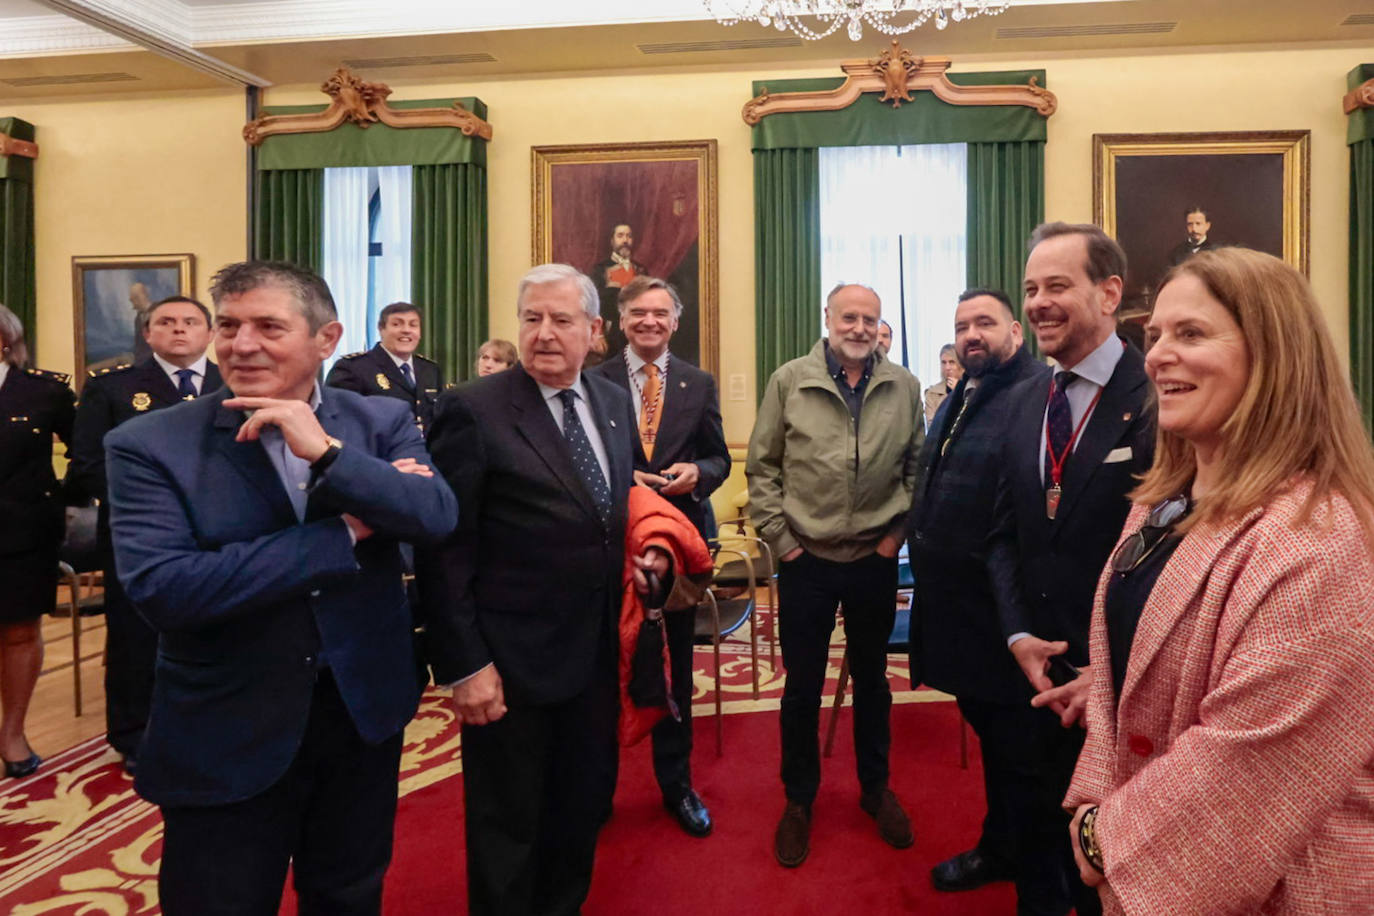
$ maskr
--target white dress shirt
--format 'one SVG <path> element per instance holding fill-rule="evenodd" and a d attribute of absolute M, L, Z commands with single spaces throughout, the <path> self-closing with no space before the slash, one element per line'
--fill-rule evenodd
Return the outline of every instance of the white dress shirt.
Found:
<path fill-rule="evenodd" d="M 642 417 L 642 390 L 649 380 L 643 368 L 647 362 L 637 355 L 632 347 L 626 347 L 623 354 L 629 369 L 631 394 L 635 417 Z M 666 396 L 666 389 L 669 358 L 667 348 L 652 362 L 659 368 L 660 390 Z"/>
<path fill-rule="evenodd" d="M 581 375 L 568 387 L 575 393 L 574 408 L 589 440 L 609 489 L 611 483 L 611 476 L 609 470 L 608 456 L 597 425 L 593 417 Z M 560 432 L 564 432 L 564 406 L 559 394 L 563 389 L 537 383 L 540 390 Z"/>
<path fill-rule="evenodd" d="M 202 392 L 208 359 L 204 352 L 199 359 L 184 368 L 190 369 L 193 373 L 191 381 L 198 395 Z M 179 387 L 180 381 L 177 372 L 182 368 L 171 363 L 154 352 L 153 357 L 159 366 L 167 375 L 174 387 Z"/>

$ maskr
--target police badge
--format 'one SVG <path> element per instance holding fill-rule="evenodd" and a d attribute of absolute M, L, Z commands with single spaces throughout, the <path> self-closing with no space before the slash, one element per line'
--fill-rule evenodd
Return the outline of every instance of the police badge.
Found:
<path fill-rule="evenodd" d="M 388 378 L 382 373 L 380 372 L 376 374 L 375 379 L 377 383 L 382 390 L 388 390 L 391 388 L 391 384 Z"/>
<path fill-rule="evenodd" d="M 144 392 L 136 392 L 131 399 L 131 405 L 135 410 L 140 412 L 148 410 L 151 405 L 151 399 L 148 393 Z"/>

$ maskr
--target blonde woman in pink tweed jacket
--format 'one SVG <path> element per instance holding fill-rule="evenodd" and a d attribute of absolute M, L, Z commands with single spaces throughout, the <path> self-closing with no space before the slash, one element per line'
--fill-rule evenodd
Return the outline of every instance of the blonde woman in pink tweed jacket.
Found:
<path fill-rule="evenodd" d="M 1165 277 L 1150 324 L 1147 368 L 1159 398 L 1159 435 L 1155 463 L 1137 490 L 1121 542 L 1099 585 L 1091 638 L 1091 686 L 1087 706 L 1088 737 L 1064 805 L 1075 814 L 1070 832 L 1084 881 L 1099 888 L 1107 914 L 1374 914 L 1374 456 L 1351 389 L 1307 282 L 1275 257 L 1235 248 L 1199 253 Z"/>

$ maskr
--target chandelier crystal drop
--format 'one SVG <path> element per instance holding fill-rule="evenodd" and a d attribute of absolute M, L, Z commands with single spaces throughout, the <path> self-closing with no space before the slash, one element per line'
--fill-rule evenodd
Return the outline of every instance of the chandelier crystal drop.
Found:
<path fill-rule="evenodd" d="M 703 0 L 707 11 L 723 25 L 734 25 L 742 21 L 754 21 L 765 27 L 771 25 L 779 31 L 791 31 L 804 40 L 823 39 L 845 26 L 850 40 L 861 40 L 864 22 L 875 30 L 890 35 L 899 35 L 913 30 L 933 19 L 936 29 L 945 29 L 951 21 L 959 22 L 981 15 L 997 15 L 1009 8 L 1007 0 Z"/>

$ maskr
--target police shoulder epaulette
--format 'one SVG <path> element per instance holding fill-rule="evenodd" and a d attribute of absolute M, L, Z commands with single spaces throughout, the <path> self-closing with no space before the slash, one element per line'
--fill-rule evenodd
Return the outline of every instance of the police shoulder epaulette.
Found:
<path fill-rule="evenodd" d="M 413 354 L 413 357 L 421 360 L 428 363 L 436 364 L 436 361 L 424 355 L 417 352 Z"/>
<path fill-rule="evenodd" d="M 342 356 L 341 359 L 355 359 L 366 355 L 368 351 L 360 351 Z"/>
<path fill-rule="evenodd" d="M 132 368 L 134 363 L 120 363 L 114 365 L 101 368 L 88 370 L 88 375 L 93 378 Z"/>
<path fill-rule="evenodd" d="M 63 373 L 33 368 L 29 368 L 25 371 L 32 376 L 56 382 L 64 385 L 68 383 L 70 376 Z"/>

